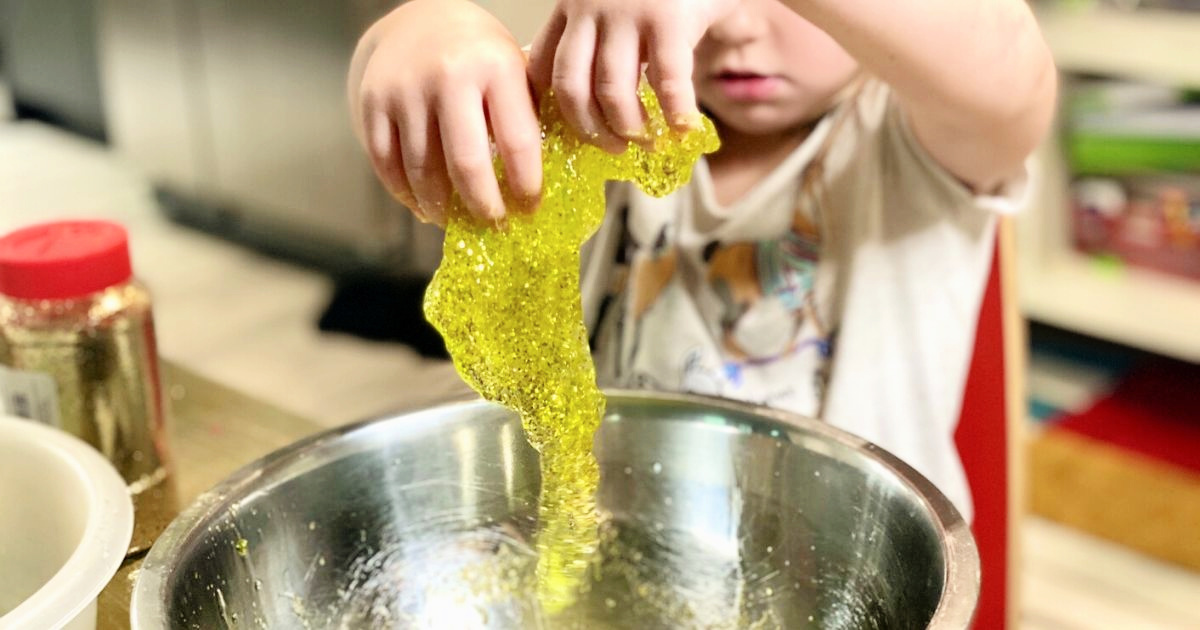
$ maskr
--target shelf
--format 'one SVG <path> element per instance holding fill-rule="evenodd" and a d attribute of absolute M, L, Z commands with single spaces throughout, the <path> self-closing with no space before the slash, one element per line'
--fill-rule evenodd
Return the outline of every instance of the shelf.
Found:
<path fill-rule="evenodd" d="M 1042 30 L 1062 71 L 1106 74 L 1147 80 L 1185 87 L 1200 87 L 1200 13 L 1149 9 L 1125 12 L 1109 9 L 1040 8 L 1037 13 Z"/>
<path fill-rule="evenodd" d="M 1200 362 L 1200 283 L 1134 268 L 1105 268 L 1071 249 L 1071 226 L 1063 210 L 1068 207 L 1069 172 L 1060 138 L 1053 133 L 1039 153 L 1040 174 L 1037 200 L 1018 222 L 1018 260 L 1020 304 L 1025 317 L 1060 327 L 1193 362 Z M 1200 13 L 1145 10 L 1126 12 L 1101 8 L 1057 8 L 1038 9 L 1040 24 L 1060 69 L 1067 73 L 1093 73 L 1156 82 L 1179 87 L 1200 88 Z"/>
<path fill-rule="evenodd" d="M 1022 265 L 1019 287 L 1021 306 L 1027 317 L 1053 325 L 1189 361 L 1200 362 L 1200 283 L 1132 268 L 1105 269 L 1079 254 L 1059 255 L 1036 268 Z"/>

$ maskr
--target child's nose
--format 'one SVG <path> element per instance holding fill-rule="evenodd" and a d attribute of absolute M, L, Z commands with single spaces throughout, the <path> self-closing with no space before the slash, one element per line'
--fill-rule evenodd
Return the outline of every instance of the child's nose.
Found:
<path fill-rule="evenodd" d="M 715 42 L 726 45 L 738 45 L 747 43 L 762 36 L 768 28 L 768 24 L 758 6 L 763 0 L 743 0 L 732 12 L 709 27 L 706 36 Z M 767 2 L 775 2 L 778 0 L 765 0 Z"/>

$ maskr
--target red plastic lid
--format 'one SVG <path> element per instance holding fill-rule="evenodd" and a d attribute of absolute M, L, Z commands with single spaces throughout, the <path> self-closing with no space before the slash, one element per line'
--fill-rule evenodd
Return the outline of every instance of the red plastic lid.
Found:
<path fill-rule="evenodd" d="M 128 281 L 132 275 L 127 234 L 122 226 L 109 221 L 61 221 L 35 225 L 14 231 L 0 238 L 0 294 L 21 299 L 59 299 L 83 296 Z"/>

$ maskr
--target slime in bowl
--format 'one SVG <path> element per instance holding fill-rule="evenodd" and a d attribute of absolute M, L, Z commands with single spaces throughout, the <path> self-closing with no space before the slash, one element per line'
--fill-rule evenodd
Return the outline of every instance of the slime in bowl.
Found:
<path fill-rule="evenodd" d="M 719 145 L 712 123 L 703 118 L 701 128 L 680 133 L 669 129 L 653 93 L 644 86 L 638 91 L 648 116 L 649 148 L 631 143 L 624 153 L 614 156 L 580 140 L 564 127 L 551 94 L 542 106 L 544 192 L 541 207 L 533 214 L 509 213 L 510 221 L 503 230 L 477 224 L 457 201 L 450 211 L 442 262 L 426 294 L 425 314 L 441 333 L 459 374 L 482 396 L 517 411 L 531 445 L 540 453 L 542 472 L 537 578 L 540 603 L 551 614 L 571 603 L 598 545 L 595 496 L 600 472 L 590 449 L 604 412 L 605 398 L 597 387 L 581 307 L 579 285 L 580 247 L 600 227 L 605 211 L 604 185 L 607 180 L 632 180 L 646 193 L 662 197 L 688 182 L 694 161 Z"/>

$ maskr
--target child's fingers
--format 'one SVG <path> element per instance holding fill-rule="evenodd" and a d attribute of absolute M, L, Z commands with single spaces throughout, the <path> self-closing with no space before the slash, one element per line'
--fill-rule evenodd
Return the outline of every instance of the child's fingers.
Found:
<path fill-rule="evenodd" d="M 446 207 L 450 198 L 451 184 L 446 170 L 438 124 L 429 105 L 419 102 L 397 108 L 395 115 L 398 137 L 402 139 L 400 146 L 403 167 L 417 204 L 428 219 L 439 224 L 444 223 Z"/>
<path fill-rule="evenodd" d="M 564 119 L 582 138 L 610 152 L 618 153 L 626 149 L 626 143 L 610 130 L 604 122 L 603 115 L 593 96 L 592 79 L 597 33 L 596 24 L 587 17 L 567 22 L 555 55 L 552 77 L 552 86 Z"/>
<path fill-rule="evenodd" d="M 552 87 L 552 77 L 555 60 L 555 54 L 563 35 L 567 20 L 561 8 L 556 8 L 550 19 L 543 28 L 539 31 L 530 48 L 527 70 L 528 77 L 534 88 L 539 99 Z"/>
<path fill-rule="evenodd" d="M 446 166 L 450 179 L 467 209 L 480 218 L 493 221 L 504 217 L 504 206 L 495 174 L 487 126 L 483 110 L 483 94 L 473 86 L 461 85 L 447 88 L 441 95 L 437 107 L 438 122 L 445 155 Z"/>
<path fill-rule="evenodd" d="M 420 218 L 425 219 L 414 196 L 404 171 L 402 158 L 395 126 L 386 110 L 381 108 L 375 108 L 372 112 L 365 109 L 362 117 L 365 127 L 363 135 L 369 157 L 375 172 L 390 194 L 406 206 Z"/>
<path fill-rule="evenodd" d="M 649 31 L 647 45 L 649 62 L 648 78 L 657 95 L 668 122 L 677 129 L 698 127 L 700 118 L 693 86 L 693 48 L 679 32 L 671 28 L 670 24 L 659 23 Z"/>
<path fill-rule="evenodd" d="M 519 71 L 513 76 L 502 76 L 492 81 L 487 93 L 488 115 L 496 146 L 505 167 L 506 182 L 510 192 L 524 207 L 533 208 L 539 204 L 542 180 L 541 145 L 540 129 L 525 76 Z"/>
<path fill-rule="evenodd" d="M 608 126 L 626 141 L 639 140 L 644 134 L 645 122 L 640 102 L 636 96 L 640 70 L 640 35 L 632 23 L 615 21 L 609 25 L 602 23 L 600 27 L 600 39 L 596 54 L 594 94 Z"/>
<path fill-rule="evenodd" d="M 395 183 L 390 191 L 394 198 L 399 202 L 423 223 L 437 222 L 430 218 L 428 213 L 423 209 L 412 191 L 403 167 L 402 156 L 398 151 L 396 155 Z"/>

